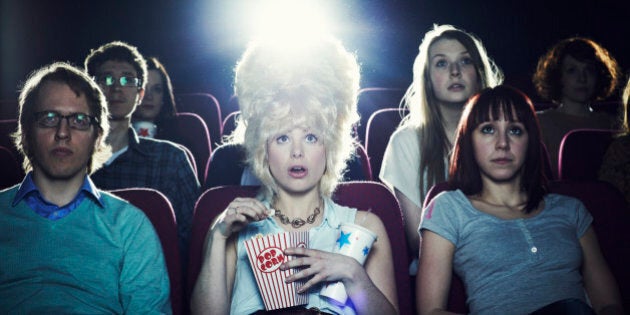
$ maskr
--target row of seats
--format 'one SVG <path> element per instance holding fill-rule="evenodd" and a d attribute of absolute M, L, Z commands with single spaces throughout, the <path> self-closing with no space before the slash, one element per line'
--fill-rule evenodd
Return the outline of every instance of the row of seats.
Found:
<path fill-rule="evenodd" d="M 236 128 L 236 118 L 239 114 L 238 107 L 238 99 L 234 97 L 230 98 L 227 109 L 229 113 L 224 116 L 219 101 L 210 93 L 184 93 L 176 95 L 178 109 L 177 126 L 172 128 L 168 128 L 169 132 L 163 133 L 166 140 L 170 140 L 185 145 L 193 154 L 199 180 L 203 185 L 209 165 L 211 152 L 222 142 L 223 137 L 230 134 Z M 356 155 L 362 162 L 366 179 L 373 179 L 378 173 L 378 169 L 374 169 L 369 165 L 374 163 L 365 145 L 361 139 L 365 139 L 365 132 L 369 117 L 377 110 L 385 105 L 398 104 L 404 93 L 404 89 L 375 87 L 362 89 L 359 93 L 359 111 L 362 118 L 357 129 L 357 135 L 360 145 L 357 151 Z M 197 114 L 199 119 L 190 117 Z M 172 131 L 172 136 L 167 135 Z M 376 165 L 380 166 L 380 160 Z M 370 157 L 369 161 L 366 156 Z"/>
<path fill-rule="evenodd" d="M 550 179 L 579 180 L 592 180 L 597 179 L 597 173 L 603 161 L 603 157 L 608 147 L 619 131 L 610 129 L 576 129 L 567 133 L 561 142 L 558 161 L 547 160 L 546 173 Z M 404 116 L 408 114 L 408 110 L 397 108 L 382 108 L 373 113 L 368 120 L 366 130 L 366 137 L 364 146 L 370 161 L 371 170 L 375 178 L 378 178 L 385 150 L 391 135 L 396 129 Z M 558 163 L 558 174 L 552 174 L 551 163 Z"/>
<path fill-rule="evenodd" d="M 175 216 L 168 200 L 160 193 L 154 190 L 141 188 L 120 189 L 112 192 L 143 210 L 155 226 L 164 250 L 171 283 L 171 298 L 174 314 L 187 314 L 189 301 L 203 261 L 203 246 L 207 232 L 212 222 L 227 206 L 235 197 L 255 197 L 258 187 L 252 186 L 221 186 L 206 190 L 198 199 L 195 208 L 188 261 L 187 274 L 183 275 L 177 240 Z M 624 198 L 619 191 L 609 184 L 601 181 L 579 181 L 562 180 L 550 182 L 551 193 L 558 193 L 576 197 L 582 201 L 594 217 L 593 226 L 597 233 L 602 251 L 618 283 L 625 308 L 630 310 L 630 247 L 619 245 L 630 243 L 630 210 Z M 413 278 L 408 275 L 408 266 L 411 259 L 407 250 L 403 224 L 403 217 L 397 200 L 390 190 L 381 183 L 370 181 L 342 182 L 332 198 L 339 204 L 360 209 L 369 209 L 381 218 L 388 232 L 394 263 L 399 306 L 402 314 L 414 314 L 413 293 Z M 455 276 L 452 281 L 451 290 L 449 297 L 449 311 L 467 312 L 465 291 L 461 280 Z M 440 183 L 431 189 L 425 202 L 425 206 L 440 192 L 448 189 L 447 183 Z M 364 198 L 367 194 L 371 198 Z"/>
<path fill-rule="evenodd" d="M 189 259 L 189 273 L 185 277 L 181 273 L 181 265 L 177 247 L 175 221 L 172 209 L 166 198 L 150 197 L 145 192 L 137 193 L 136 190 L 151 191 L 147 189 L 133 189 L 114 191 L 121 197 L 128 200 L 145 211 L 157 229 L 164 248 L 171 279 L 173 306 L 185 312 L 187 297 L 194 284 L 200 264 L 204 236 L 213 218 L 236 196 L 253 196 L 255 190 L 251 187 L 221 187 L 209 190 L 200 197 L 196 208 L 191 243 L 191 255 Z M 340 186 L 336 199 L 339 203 L 363 209 L 371 208 L 380 216 L 387 225 L 397 263 L 397 270 L 402 270 L 402 274 L 397 274 L 399 289 L 412 286 L 406 274 L 408 259 L 400 259 L 408 256 L 407 252 L 400 252 L 401 247 L 406 251 L 404 236 L 402 227 L 397 224 L 402 224 L 402 217 L 395 197 L 382 184 L 375 182 L 345 183 Z M 585 183 L 569 184 L 565 181 L 552 185 L 552 191 L 575 196 L 583 200 L 598 222 L 599 229 L 608 232 L 603 237 L 602 248 L 625 244 L 615 239 L 627 231 L 626 226 L 630 221 L 624 218 L 629 211 L 626 206 L 616 201 L 619 194 L 615 189 L 602 188 L 603 183 L 593 184 Z M 585 130 L 579 130 L 569 133 L 562 147 L 567 150 L 572 147 L 583 150 L 585 141 L 580 138 L 576 141 L 571 140 L 573 135 L 590 137 L 595 145 L 599 145 L 599 155 L 595 153 L 600 159 L 607 144 L 601 137 L 612 139 L 612 132 Z M 4 170 L 2 180 L 13 178 L 11 183 L 1 183 L 6 187 L 16 183 L 22 178 L 21 169 L 14 153 L 5 148 L 0 148 L 0 160 Z M 586 157 L 580 170 L 583 174 L 589 165 L 593 177 L 597 170 L 592 165 L 593 159 Z M 460 296 L 460 306 L 466 299 L 455 293 L 462 288 L 455 280 L 453 287 L 453 302 Z M 405 289 L 401 295 L 400 306 L 413 304 L 403 299 L 410 298 L 410 290 Z M 577 157 L 585 157 L 584 153 L 569 153 L 568 163 L 574 163 Z M 614 257 L 628 257 L 628 252 L 617 255 L 608 254 L 609 262 Z M 622 273 L 619 266 L 611 263 L 616 275 Z M 166 204 L 166 212 L 156 213 L 160 208 L 159 203 Z M 628 292 L 626 281 L 621 281 L 622 292 Z M 597 201 L 587 201 L 594 192 Z M 577 179 L 589 179 L 580 174 Z M 149 194 L 162 195 L 155 190 Z M 591 154 L 596 150 L 591 149 L 586 153 Z M 625 208 L 623 213 L 618 212 L 620 208 Z M 621 279 L 630 279 L 626 274 Z M 566 171 L 566 167 L 562 167 L 561 172 Z M 369 199 L 360 197 L 370 195 Z M 598 216 L 605 217 L 599 221 Z"/>
<path fill-rule="evenodd" d="M 223 136 L 231 134 L 235 127 L 235 119 L 238 114 L 238 101 L 236 97 L 231 98 L 227 108 L 228 114 L 222 115 L 222 108 L 218 100 L 210 93 L 183 93 L 176 95 L 179 112 L 173 124 L 166 126 L 165 131 L 161 133 L 163 138 L 184 145 L 192 156 L 191 161 L 196 171 L 199 181 L 203 187 L 212 152 L 222 141 Z M 360 158 L 363 150 L 369 158 L 370 168 L 366 170 L 366 179 L 378 179 L 384 151 L 391 135 L 408 111 L 399 106 L 405 90 L 401 88 L 373 87 L 359 90 L 358 109 L 362 119 L 356 129 L 357 140 L 364 147 L 358 149 Z M 0 120 L 0 146 L 12 149 L 13 145 L 6 135 L 14 131 L 17 125 L 15 119 Z M 552 174 L 551 178 L 570 178 L 574 171 L 578 172 L 584 169 L 568 166 L 577 160 L 565 159 L 562 174 Z M 619 106 L 617 102 L 600 103 L 603 110 L 612 110 Z M 601 145 L 610 143 L 608 141 L 598 142 L 598 150 L 592 151 L 591 157 L 599 153 Z M 536 104 L 538 110 L 549 107 L 549 104 Z M 3 106 L 9 106 L 7 101 L 2 101 Z M 558 163 L 562 164 L 561 157 Z"/>
<path fill-rule="evenodd" d="M 598 170 L 601 165 L 604 154 L 616 134 L 616 130 L 588 129 L 576 129 L 566 134 L 561 143 L 558 164 L 558 174 L 551 174 L 549 178 L 556 179 L 589 180 L 596 179 Z M 365 178 L 369 180 L 378 180 L 384 152 L 390 137 L 398 125 L 406 111 L 395 108 L 387 108 L 379 110 L 372 114 L 367 123 L 367 135 L 364 147 L 360 143 L 355 154 L 360 160 L 364 171 Z M 211 148 L 209 144 L 210 139 L 208 130 L 201 118 L 191 113 L 177 113 L 177 119 L 173 125 L 167 126 L 166 139 L 181 144 L 181 147 L 187 154 L 202 186 L 205 181 L 210 164 Z M 24 174 L 19 166 L 21 162 L 21 157 L 11 141 L 10 134 L 17 126 L 17 120 L 0 120 L 0 146 L 4 152 L 0 153 L 10 161 L 15 160 L 18 166 L 16 170 L 11 168 L 12 163 L 2 164 L 8 175 L 3 177 L 2 182 L 5 186 L 20 180 Z M 234 127 L 234 119 L 239 112 L 233 112 L 222 122 L 222 128 L 229 129 Z M 551 171 L 548 163 L 547 168 L 548 176 Z"/>
<path fill-rule="evenodd" d="M 227 104 L 224 108 L 228 114 L 222 115 L 222 107 L 216 97 L 209 93 L 181 93 L 176 95 L 178 113 L 189 115 L 196 114 L 205 125 L 208 135 L 203 131 L 204 127 L 195 119 L 189 117 L 185 118 L 185 123 L 178 123 L 182 128 L 177 129 L 174 136 L 166 138 L 169 140 L 178 140 L 188 148 L 189 148 L 195 157 L 195 163 L 201 184 L 205 181 L 205 174 L 209 161 L 206 157 L 222 142 L 223 137 L 230 134 L 235 128 L 236 118 L 238 114 L 238 100 L 235 96 L 231 97 Z M 358 142 L 366 149 L 360 148 L 359 151 L 365 151 L 369 157 L 364 141 L 369 117 L 377 110 L 384 107 L 396 106 L 400 101 L 404 93 L 404 89 L 382 87 L 362 88 L 359 93 L 358 108 L 361 118 L 356 130 Z M 372 179 L 372 174 L 378 174 L 375 169 L 370 169 L 368 178 Z M 192 133 L 192 136 L 177 135 L 177 131 L 181 132 Z M 361 158 L 361 152 L 357 155 Z M 177 120 L 184 120 L 182 117 Z"/>
<path fill-rule="evenodd" d="M 162 244 L 171 282 L 171 300 L 175 315 L 187 312 L 188 301 L 201 266 L 204 240 L 209 227 L 214 218 L 236 197 L 254 197 L 257 187 L 249 186 L 222 186 L 209 189 L 200 196 L 195 207 L 188 262 L 187 275 L 183 274 L 177 239 L 177 232 L 175 216 L 171 204 L 165 196 L 156 190 L 141 188 L 118 189 L 112 192 L 143 210 L 154 225 Z M 620 245 L 630 243 L 630 211 L 621 193 L 608 183 L 596 181 L 572 181 L 564 180 L 551 182 L 551 192 L 573 196 L 582 200 L 595 218 L 594 227 L 599 232 L 599 241 L 605 256 L 619 284 L 626 309 L 630 309 L 630 271 L 627 267 L 630 263 L 630 247 Z M 412 283 L 413 279 L 408 276 L 407 267 L 411 258 L 407 251 L 403 225 L 403 219 L 398 202 L 393 194 L 381 183 L 370 181 L 363 182 L 347 182 L 340 184 L 334 196 L 335 201 L 343 205 L 363 209 L 370 209 L 383 220 L 388 232 L 393 252 L 401 314 L 411 314 L 413 308 Z M 460 280 L 455 277 L 453 281 L 449 303 L 451 311 L 466 311 L 464 290 Z M 14 167 L 18 164 L 8 150 L 0 148 L 0 159 L 2 166 L 12 162 Z M 437 185 L 429 192 L 425 205 L 436 195 L 448 187 L 443 183 Z M 11 159 L 7 161 L 5 155 Z M 367 194 L 371 198 L 364 198 Z"/>
<path fill-rule="evenodd" d="M 630 242 L 630 234 L 626 233 L 630 224 L 630 212 L 619 191 L 604 183 L 585 181 L 595 178 L 604 151 L 612 139 L 614 132 L 607 130 L 576 130 L 566 135 L 561 146 L 558 178 L 563 179 L 552 183 L 551 191 L 579 197 L 595 217 L 594 227 L 599 231 L 607 231 L 599 239 L 605 256 L 620 283 L 626 309 L 630 309 L 630 269 L 625 268 L 630 260 L 630 247 L 617 245 Z M 187 275 L 183 275 L 177 240 L 175 216 L 172 207 L 164 195 L 152 189 L 134 188 L 116 190 L 112 192 L 129 201 L 144 211 L 156 228 L 163 247 L 171 281 L 171 299 L 175 315 L 187 312 L 188 298 L 196 280 L 201 263 L 205 235 L 214 217 L 223 210 L 231 200 L 238 196 L 255 196 L 256 187 L 238 186 L 224 186 L 209 189 L 200 196 L 195 209 L 187 271 Z M 213 96 L 204 93 L 178 95 L 179 111 L 176 122 L 167 133 L 172 141 L 182 144 L 191 158 L 201 181 L 205 181 L 205 173 L 213 147 L 220 142 L 221 136 L 233 130 L 236 110 L 222 118 L 220 106 Z M 375 181 L 342 183 L 334 197 L 335 201 L 343 205 L 364 209 L 370 209 L 381 218 L 386 225 L 393 251 L 401 314 L 411 314 L 413 309 L 411 280 L 407 273 L 410 258 L 407 252 L 401 212 L 396 197 L 383 185 Z M 368 119 L 357 128 L 359 140 L 365 139 L 358 152 L 370 178 L 378 177 L 382 156 L 390 136 L 407 112 L 396 107 L 384 108 L 378 99 L 366 96 L 373 92 L 382 96 L 384 91 L 393 95 L 382 102 L 397 106 L 403 91 L 398 89 L 372 90 L 363 91 L 359 98 L 374 101 L 372 108 L 360 107 L 362 117 Z M 8 187 L 18 182 L 23 178 L 18 155 L 8 135 L 15 130 L 17 123 L 15 119 L 0 121 L 0 165 L 2 169 L 0 187 Z M 465 310 L 465 295 L 461 290 L 462 286 L 455 278 L 450 303 L 454 310 Z M 442 183 L 432 190 L 426 202 L 445 187 Z M 566 181 L 576 179 L 582 182 Z"/>
<path fill-rule="evenodd" d="M 378 87 L 362 88 L 359 93 L 358 108 L 361 119 L 356 129 L 357 142 L 362 146 L 358 151 L 364 151 L 369 158 L 370 169 L 365 173 L 370 175 L 368 179 L 378 179 L 384 152 L 390 137 L 400 123 L 401 119 L 409 112 L 405 109 L 401 109 L 400 104 L 405 92 L 403 88 Z M 235 129 L 238 112 L 238 101 L 236 97 L 230 98 L 227 116 L 221 116 L 221 107 L 216 99 L 211 94 L 203 93 L 193 93 L 178 95 L 180 111 L 190 111 L 200 115 L 209 127 L 212 148 L 216 147 L 222 137 L 229 134 Z M 601 164 L 601 151 L 605 149 L 610 142 L 610 135 L 615 131 L 605 131 L 597 132 L 584 131 L 573 134 L 570 143 L 592 143 L 594 149 L 589 151 L 588 157 L 580 155 L 580 159 L 567 159 L 574 154 L 565 154 L 564 163 L 562 157 L 557 161 L 549 161 L 553 163 L 564 164 L 563 168 L 558 167 L 561 173 L 551 174 L 551 166 L 548 165 L 549 177 L 556 179 L 568 179 L 577 178 L 594 179 L 593 169 Z M 619 106 L 619 102 L 603 102 L 597 104 L 599 110 L 615 113 Z M 536 110 L 543 110 L 551 107 L 550 103 L 535 103 Z M 567 144 L 566 152 L 571 152 L 583 150 L 584 146 L 577 147 Z M 600 155 L 600 159 L 595 159 L 596 163 L 590 163 L 595 155 Z M 202 169 L 205 165 L 198 163 L 198 167 Z M 218 132 L 219 136 L 212 136 Z M 581 167 L 586 164 L 587 168 Z"/>
<path fill-rule="evenodd" d="M 221 186 L 206 190 L 199 198 L 195 206 L 187 269 L 187 275 L 183 274 L 180 254 L 178 246 L 176 221 L 172 207 L 164 195 L 155 190 L 143 188 L 132 188 L 115 190 L 111 192 L 143 210 L 155 227 L 162 245 L 169 274 L 171 289 L 171 302 L 174 314 L 187 314 L 190 297 L 203 262 L 203 247 L 207 232 L 212 222 L 227 206 L 235 197 L 254 197 L 259 187 L 255 186 Z M 402 215 L 398 202 L 389 189 L 381 183 L 370 181 L 362 182 L 345 182 L 339 186 L 333 198 L 339 204 L 360 209 L 370 209 L 383 220 L 388 233 L 394 259 L 395 275 L 401 314 L 413 314 L 412 280 L 408 274 L 408 266 L 411 259 L 407 251 Z M 367 194 L 371 198 L 364 198 Z"/>
<path fill-rule="evenodd" d="M 175 315 L 187 312 L 187 301 L 200 269 L 205 235 L 213 219 L 236 197 L 253 197 L 258 187 L 246 186 L 222 186 L 209 189 L 200 196 L 195 207 L 191 239 L 188 272 L 186 278 L 182 273 L 182 267 L 177 235 L 176 219 L 172 206 L 166 197 L 156 190 L 145 188 L 130 188 L 110 191 L 143 210 L 155 227 L 162 244 L 171 282 L 171 301 Z M 394 256 L 403 258 L 398 261 L 396 269 L 405 271 L 397 276 L 397 282 L 402 293 L 399 293 L 400 304 L 411 309 L 410 282 L 406 273 L 409 257 L 406 246 L 397 246 L 405 243 L 402 217 L 396 197 L 382 184 L 371 181 L 364 182 L 349 182 L 341 184 L 335 195 L 335 200 L 340 204 L 361 209 L 371 209 L 383 219 L 390 235 Z M 0 189 L 12 186 L 20 182 L 24 175 L 15 156 L 11 150 L 0 146 L 0 164 L 3 172 L 0 178 Z M 364 198 L 368 194 L 371 198 Z"/>

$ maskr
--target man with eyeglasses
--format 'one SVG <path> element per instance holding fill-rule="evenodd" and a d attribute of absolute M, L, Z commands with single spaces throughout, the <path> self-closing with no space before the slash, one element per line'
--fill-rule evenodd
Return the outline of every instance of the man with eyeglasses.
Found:
<path fill-rule="evenodd" d="M 109 121 L 112 129 L 106 140 L 112 147 L 113 155 L 98 172 L 93 175 L 93 180 L 100 189 L 114 189 L 132 187 L 146 187 L 155 189 L 165 194 L 173 206 L 176 216 L 180 248 L 182 259 L 186 259 L 194 205 L 199 195 L 200 185 L 185 152 L 172 142 L 139 137 L 131 126 L 131 118 L 136 106 L 140 104 L 145 91 L 144 88 L 147 76 L 146 61 L 135 47 L 123 42 L 116 41 L 104 45 L 92 51 L 85 60 L 85 68 L 98 84 L 106 97 L 110 114 Z"/>
<path fill-rule="evenodd" d="M 104 96 L 97 85 L 82 71 L 66 63 L 55 63 L 35 71 L 25 83 L 19 98 L 19 113 L 18 129 L 14 136 L 16 147 L 25 157 L 23 167 L 27 174 L 22 183 L 0 192 L 0 302 L 0 314 L 62 313 L 83 314 L 121 314 L 170 313 L 168 274 L 159 240 L 151 223 L 141 211 L 124 201 L 96 188 L 88 175 L 98 169 L 111 154 L 111 150 L 104 140 L 109 131 L 108 114 Z"/>

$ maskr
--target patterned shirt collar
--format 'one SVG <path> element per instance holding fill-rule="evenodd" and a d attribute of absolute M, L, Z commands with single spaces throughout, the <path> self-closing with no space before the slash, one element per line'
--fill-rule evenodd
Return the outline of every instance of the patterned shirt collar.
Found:
<path fill-rule="evenodd" d="M 37 195 L 43 201 L 45 201 L 41 195 L 40 189 L 36 186 L 32 177 L 32 171 L 26 175 L 17 192 L 15 196 L 13 201 L 12 206 L 16 206 L 19 202 L 26 198 L 30 195 L 33 194 Z M 89 176 L 85 175 L 83 183 L 74 199 L 69 203 L 72 204 L 83 193 L 91 197 L 102 207 L 104 207 L 101 196 L 100 191 L 96 187 L 92 181 Z"/>

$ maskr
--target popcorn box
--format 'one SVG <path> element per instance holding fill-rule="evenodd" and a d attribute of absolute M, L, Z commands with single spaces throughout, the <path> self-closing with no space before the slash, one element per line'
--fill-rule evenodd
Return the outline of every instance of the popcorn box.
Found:
<path fill-rule="evenodd" d="M 301 231 L 299 232 L 286 232 L 262 236 L 257 236 L 244 242 L 248 256 L 259 290 L 264 302 L 266 310 L 272 310 L 307 304 L 308 302 L 308 293 L 298 294 L 297 291 L 306 281 L 299 281 L 291 283 L 285 283 L 284 279 L 300 270 L 293 269 L 282 271 L 279 268 L 281 264 L 294 258 L 284 255 L 284 249 L 292 247 L 301 247 L 308 248 L 309 235 L 308 231 Z"/>

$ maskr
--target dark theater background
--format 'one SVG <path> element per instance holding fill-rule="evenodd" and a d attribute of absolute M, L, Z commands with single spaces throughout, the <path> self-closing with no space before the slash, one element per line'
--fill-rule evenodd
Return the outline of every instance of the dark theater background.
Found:
<path fill-rule="evenodd" d="M 361 65 L 361 88 L 381 87 L 394 89 L 368 89 L 359 94 L 358 109 L 362 117 L 355 131 L 357 141 L 356 156 L 362 177 L 368 180 L 355 185 L 345 184 L 336 192 L 339 204 L 367 210 L 381 216 L 392 244 L 399 300 L 403 315 L 412 313 L 413 282 L 408 283 L 404 221 L 396 195 L 379 183 L 379 172 L 385 149 L 402 116 L 396 109 L 380 109 L 398 106 L 402 95 L 412 81 L 412 66 L 423 36 L 435 24 L 450 24 L 474 34 L 481 39 L 490 56 L 505 73 L 505 82 L 528 93 L 538 110 L 550 105 L 536 95 L 531 79 L 539 57 L 558 41 L 575 36 L 591 38 L 609 50 L 620 64 L 624 85 L 630 73 L 630 0 L 0 0 L 0 162 L 0 189 L 18 184 L 24 177 L 17 163 L 22 159 L 10 137 L 17 127 L 17 100 L 21 86 L 31 72 L 55 61 L 66 61 L 81 67 L 90 50 L 112 41 L 123 41 L 136 46 L 145 57 L 157 57 L 169 72 L 178 106 L 185 113 L 163 121 L 162 134 L 187 151 L 204 192 L 192 218 L 191 255 L 179 257 L 176 238 L 170 234 L 177 231 L 173 213 L 168 216 L 158 211 L 172 211 L 162 195 L 146 197 L 141 191 L 117 191 L 160 223 L 155 226 L 163 244 L 171 285 L 171 300 L 176 315 L 186 308 L 200 268 L 206 232 L 214 216 L 225 209 L 234 196 L 248 196 L 256 191 L 251 187 L 229 187 L 215 190 L 213 180 L 231 176 L 237 184 L 243 176 L 250 182 L 255 179 L 240 161 L 241 144 L 225 148 L 219 159 L 210 158 L 234 124 L 238 104 L 232 101 L 235 64 L 250 42 L 260 33 L 270 35 L 299 30 L 301 38 L 310 38 L 303 28 L 311 25 L 317 31 L 328 30 L 355 53 Z M 625 310 L 630 311 L 630 212 L 623 196 L 608 183 L 583 179 L 595 179 L 606 149 L 613 140 L 613 131 L 592 130 L 575 134 L 588 136 L 566 143 L 578 143 L 565 149 L 569 158 L 549 160 L 545 170 L 551 180 L 561 178 L 560 174 L 551 174 L 551 165 L 561 165 L 569 176 L 573 175 L 580 180 L 553 180 L 550 191 L 580 198 L 593 215 L 602 251 L 619 283 Z M 113 173 L 135 166 L 148 149 L 136 144 L 132 154 L 106 172 Z M 598 104 L 601 111 L 616 112 L 621 106 L 618 90 L 611 98 Z M 464 305 L 465 296 L 462 284 L 454 287 L 451 301 Z M 151 165 L 167 165 L 166 152 L 159 152 Z M 408 163 L 410 174 L 420 169 Z M 55 139 L 66 142 L 69 137 L 59 137 L 56 132 Z M 9 232 L 1 230 L 1 243 Z M 146 145 L 164 151 L 166 146 Z M 137 172 L 132 173 L 119 182 L 124 183 Z M 433 195 L 446 185 L 430 191 Z M 186 272 L 179 278 L 182 264 Z M 288 44 L 297 44 L 296 36 Z M 210 172 L 212 165 L 219 175 Z"/>
<path fill-rule="evenodd" d="M 232 92 L 233 66 L 251 38 L 249 21 L 258 13 L 255 8 L 264 1 L 244 0 L 134 1 L 0 0 L 0 100 L 16 101 L 19 85 L 32 70 L 53 61 L 69 61 L 80 66 L 90 49 L 113 40 L 122 40 L 137 46 L 145 56 L 158 56 L 171 74 L 176 93 L 204 92 L 214 94 L 224 107 Z M 356 53 L 362 65 L 362 86 L 405 87 L 411 82 L 411 66 L 422 36 L 434 23 L 455 25 L 473 33 L 482 39 L 490 54 L 506 74 L 506 82 L 525 90 L 535 100 L 530 78 L 538 57 L 553 43 L 563 38 L 576 35 L 587 36 L 603 44 L 619 61 L 625 74 L 629 68 L 630 13 L 628 0 L 531 1 L 401 0 L 350 0 L 338 1 L 322 0 L 315 3 L 325 8 L 334 34 Z M 16 109 L 3 101 L 0 119 L 13 118 Z"/>

